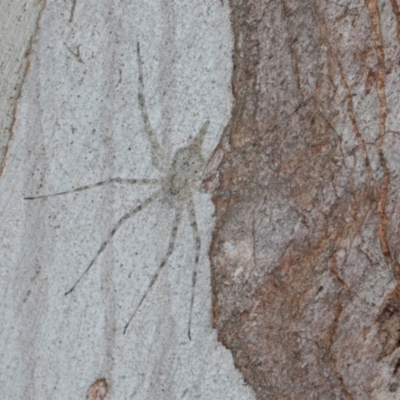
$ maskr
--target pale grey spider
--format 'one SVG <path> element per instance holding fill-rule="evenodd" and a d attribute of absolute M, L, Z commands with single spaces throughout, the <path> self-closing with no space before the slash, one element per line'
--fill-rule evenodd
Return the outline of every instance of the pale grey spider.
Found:
<path fill-rule="evenodd" d="M 161 198 L 169 204 L 175 211 L 175 216 L 170 236 L 167 252 L 153 275 L 147 288 L 125 326 L 123 331 L 124 335 L 127 329 L 158 277 L 174 249 L 178 229 L 183 211 L 187 209 L 194 237 L 196 253 L 192 276 L 192 290 L 189 314 L 188 333 L 189 339 L 191 339 L 191 323 L 198 264 L 199 260 L 201 244 L 196 218 L 192 189 L 195 183 L 200 180 L 205 165 L 205 161 L 201 153 L 202 144 L 210 121 L 205 122 L 191 144 L 178 150 L 170 163 L 166 154 L 161 147 L 151 126 L 146 106 L 144 94 L 142 63 L 139 42 L 137 48 L 139 71 L 139 89 L 138 98 L 146 132 L 151 144 L 152 163 L 165 176 L 159 179 L 130 179 L 114 178 L 66 191 L 51 194 L 24 198 L 27 200 L 31 200 L 56 196 L 78 192 L 113 183 L 122 184 L 143 184 L 160 185 L 160 189 L 151 196 L 129 211 L 118 220 L 87 267 L 69 290 L 64 295 L 70 294 L 89 271 L 97 259 L 105 249 L 122 224 L 149 205 L 154 200 Z"/>

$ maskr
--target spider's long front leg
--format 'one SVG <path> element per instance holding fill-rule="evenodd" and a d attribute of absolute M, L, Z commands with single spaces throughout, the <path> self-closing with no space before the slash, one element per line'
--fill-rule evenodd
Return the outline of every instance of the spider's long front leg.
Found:
<path fill-rule="evenodd" d="M 84 186 L 69 190 L 50 194 L 30 197 L 25 197 L 24 200 L 34 200 L 38 199 L 51 197 L 68 194 L 82 191 L 91 189 L 105 185 L 114 183 L 121 184 L 159 184 L 161 180 L 157 179 L 133 179 L 115 178 L 111 178 L 111 179 Z"/>
<path fill-rule="evenodd" d="M 187 205 L 190 223 L 192 228 L 195 244 L 196 253 L 195 254 L 195 263 L 193 268 L 192 279 L 192 290 L 189 315 L 188 332 L 189 340 L 191 340 L 191 333 L 192 313 L 194 301 L 196 281 L 197 279 L 197 267 L 199 262 L 201 245 L 201 241 L 195 213 L 195 207 L 192 194 L 191 192 Z"/>
<path fill-rule="evenodd" d="M 152 160 L 155 167 L 161 172 L 165 172 L 169 164 L 168 156 L 163 150 L 159 143 L 153 130 L 151 126 L 149 116 L 147 110 L 144 94 L 143 71 L 140 50 L 140 46 L 137 42 L 137 50 L 139 73 L 139 89 L 138 98 L 141 111 L 145 126 L 145 130 L 151 144 L 151 148 Z"/>
<path fill-rule="evenodd" d="M 174 249 L 178 228 L 181 220 L 182 210 L 181 208 L 176 208 L 176 212 L 174 222 L 171 233 L 167 252 L 153 276 L 146 290 L 142 296 L 138 304 L 135 309 L 124 328 L 123 334 L 125 334 L 128 327 L 131 322 L 135 316 L 138 310 L 156 281 L 161 271 L 166 264 L 168 260 Z"/>
<path fill-rule="evenodd" d="M 97 259 L 107 246 L 117 231 L 124 222 L 129 219 L 149 205 L 154 200 L 161 195 L 161 191 L 157 191 L 157 192 L 130 211 L 122 216 L 116 223 L 106 239 L 104 240 L 96 254 L 91 261 L 88 266 L 80 276 L 75 283 L 65 294 L 66 295 L 70 294 L 75 288 L 82 279 L 89 271 Z"/>

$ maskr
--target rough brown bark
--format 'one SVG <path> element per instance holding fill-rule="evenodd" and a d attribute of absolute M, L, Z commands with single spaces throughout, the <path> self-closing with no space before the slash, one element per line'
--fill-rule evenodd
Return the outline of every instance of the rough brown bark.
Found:
<path fill-rule="evenodd" d="M 236 365 L 261 399 L 344 399 L 397 398 L 400 373 L 400 272 L 399 255 L 400 187 L 399 64 L 400 20 L 397 0 L 336 1 L 290 0 L 268 1 L 230 0 L 235 41 L 233 86 L 234 104 L 231 119 L 213 159 L 222 159 L 219 169 L 219 184 L 214 196 L 217 223 L 211 248 L 214 326 L 218 329 L 220 340 L 232 351 Z"/>

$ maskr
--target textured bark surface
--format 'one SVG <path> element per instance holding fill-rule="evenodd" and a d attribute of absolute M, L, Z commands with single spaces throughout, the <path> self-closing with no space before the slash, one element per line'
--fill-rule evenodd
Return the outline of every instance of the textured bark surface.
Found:
<path fill-rule="evenodd" d="M 210 251 L 212 271 L 214 326 L 219 330 L 219 338 L 233 353 L 236 365 L 256 392 L 258 399 L 399 399 L 400 355 L 400 274 L 399 255 L 400 188 L 399 63 L 400 17 L 398 1 L 265 1 L 231 0 L 232 24 L 235 39 L 233 84 L 234 100 L 231 120 L 214 155 L 214 163 L 220 160 L 219 185 L 214 195 L 217 223 Z"/>
<path fill-rule="evenodd" d="M 27 57 L 31 50 L 32 43 L 36 34 L 39 20 L 40 14 L 45 4 L 45 0 L 2 0 L 0 3 L 0 117 L 0 177 L 5 164 L 4 159 L 8 150 L 8 145 L 12 132 L 12 127 L 14 123 L 17 110 L 17 105 L 24 79 L 29 70 L 29 64 Z"/>

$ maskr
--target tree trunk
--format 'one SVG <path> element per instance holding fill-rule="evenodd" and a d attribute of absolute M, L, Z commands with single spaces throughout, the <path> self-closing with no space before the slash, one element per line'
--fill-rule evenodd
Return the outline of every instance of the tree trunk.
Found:
<path fill-rule="evenodd" d="M 26 22 L 26 32 L 17 27 L 14 34 L 24 39 L 5 55 L 30 53 L 28 57 L 0 64 L 8 85 L 2 94 L 2 144 L 7 153 L 0 179 L 1 222 L 2 362 L 0 374 L 4 398 L 171 399 L 398 399 L 400 371 L 400 235 L 400 180 L 399 74 L 400 14 L 398 0 L 333 1 L 292 1 L 206 0 L 166 1 L 59 1 L 50 3 L 27 1 L 29 21 L 35 21 L 44 7 L 38 26 Z M 24 2 L 17 1 L 0 5 L 19 16 Z M 211 328 L 210 267 L 212 287 L 212 319 L 220 340 L 231 351 L 234 359 Z M 13 84 L 11 71 L 19 71 Z M 233 363 L 243 375 L 245 386 Z"/>

